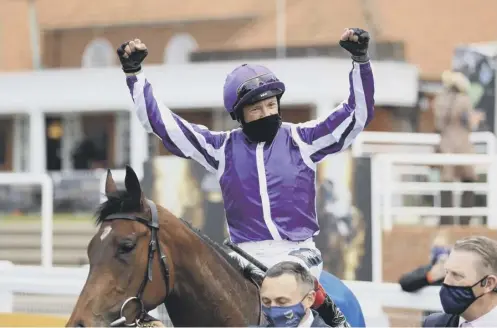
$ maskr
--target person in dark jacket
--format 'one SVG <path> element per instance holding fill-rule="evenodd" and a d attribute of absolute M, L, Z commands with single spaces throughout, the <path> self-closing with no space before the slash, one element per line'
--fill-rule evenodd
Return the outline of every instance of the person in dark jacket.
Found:
<path fill-rule="evenodd" d="M 444 231 L 440 231 L 435 238 L 433 242 L 430 257 L 430 263 L 419 267 L 414 270 L 404 274 L 399 280 L 399 283 L 403 291 L 408 292 L 416 292 L 424 287 L 441 285 L 445 276 L 445 271 L 444 264 L 450 252 L 451 247 L 449 241 L 448 235 Z M 427 316 L 433 313 L 432 311 L 423 311 L 423 320 Z"/>
<path fill-rule="evenodd" d="M 446 276 L 440 290 L 440 301 L 445 313 L 436 313 L 427 317 L 423 323 L 423 327 L 470 327 L 474 328 L 485 327 L 495 327 L 497 323 L 497 241 L 483 236 L 473 236 L 457 241 L 445 264 Z"/>
<path fill-rule="evenodd" d="M 429 264 L 421 266 L 410 272 L 406 273 L 399 279 L 399 283 L 404 291 L 409 292 L 415 292 L 426 286 L 437 285 L 441 285 L 445 276 L 445 272 L 444 263 L 448 256 L 452 247 L 449 236 L 446 230 L 439 230 L 433 241 L 430 256 L 430 260 Z"/>
<path fill-rule="evenodd" d="M 319 316 L 318 312 L 311 309 L 316 297 L 314 278 L 310 272 L 300 264 L 292 261 L 285 261 L 279 263 L 268 269 L 267 271 L 260 290 L 263 313 L 268 323 L 267 327 L 351 327 L 341 313 L 336 307 L 336 317 L 331 326 L 326 324 L 324 320 Z"/>
<path fill-rule="evenodd" d="M 445 276 L 444 264 L 450 252 L 450 247 L 434 246 L 432 249 L 432 256 L 433 258 L 430 264 L 421 266 L 410 272 L 406 273 L 399 279 L 399 283 L 404 291 L 409 292 L 415 292 L 426 286 L 441 285 Z"/>

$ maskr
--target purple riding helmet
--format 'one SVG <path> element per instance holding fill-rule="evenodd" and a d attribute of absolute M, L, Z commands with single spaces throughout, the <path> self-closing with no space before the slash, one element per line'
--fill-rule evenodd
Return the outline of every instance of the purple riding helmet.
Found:
<path fill-rule="evenodd" d="M 224 107 L 234 120 L 239 120 L 243 125 L 243 116 L 237 113 L 246 105 L 275 96 L 277 96 L 279 100 L 285 91 L 285 85 L 266 67 L 259 65 L 243 64 L 232 71 L 226 78 L 224 86 Z"/>

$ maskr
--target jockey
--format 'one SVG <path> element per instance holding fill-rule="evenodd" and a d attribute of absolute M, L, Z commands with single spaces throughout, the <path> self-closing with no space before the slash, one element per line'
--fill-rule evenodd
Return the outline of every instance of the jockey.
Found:
<path fill-rule="evenodd" d="M 326 117 L 301 124 L 282 123 L 280 101 L 285 91 L 285 85 L 265 66 L 245 64 L 236 68 L 227 76 L 224 86 L 224 107 L 233 119 L 239 122 L 240 128 L 225 132 L 213 132 L 202 126 L 187 122 L 174 113 L 156 98 L 151 85 L 141 70 L 141 64 L 149 52 L 144 43 L 137 39 L 125 43 L 117 50 L 135 106 L 136 113 L 145 130 L 158 136 L 167 150 L 178 156 L 195 160 L 217 176 L 222 190 L 230 240 L 242 249 L 268 267 L 285 260 L 296 261 L 306 266 L 316 278 L 320 276 L 323 264 L 320 251 L 315 246 L 313 238 L 320 231 L 316 214 L 316 164 L 326 156 L 347 149 L 355 138 L 373 118 L 374 92 L 373 75 L 368 55 L 369 34 L 360 28 L 345 29 L 339 44 L 352 55 L 352 68 L 349 75 L 350 96 Z M 321 287 L 314 306 L 327 322 L 326 315 L 320 311 L 330 301 Z"/>

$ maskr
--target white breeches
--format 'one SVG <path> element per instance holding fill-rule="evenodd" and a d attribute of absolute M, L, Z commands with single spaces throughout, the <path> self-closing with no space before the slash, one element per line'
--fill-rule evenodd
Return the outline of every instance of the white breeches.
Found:
<path fill-rule="evenodd" d="M 238 244 L 239 247 L 250 255 L 269 268 L 278 263 L 285 261 L 291 261 L 299 263 L 310 270 L 311 274 L 319 280 L 323 267 L 321 253 L 316 247 L 314 242 L 311 238 L 304 241 L 296 242 L 284 240 L 278 241 L 271 240 L 254 242 L 247 242 Z M 249 262 L 237 253 L 233 251 L 229 254 L 239 259 L 242 263 L 249 266 Z"/>

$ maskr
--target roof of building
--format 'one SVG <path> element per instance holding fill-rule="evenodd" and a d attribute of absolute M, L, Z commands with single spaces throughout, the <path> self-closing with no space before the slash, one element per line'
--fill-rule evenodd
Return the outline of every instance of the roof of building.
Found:
<path fill-rule="evenodd" d="M 497 40 L 497 1 L 493 0 L 415 0 L 286 0 L 285 14 L 286 28 L 286 45 L 291 46 L 312 46 L 336 43 L 343 28 L 356 26 L 375 31 L 374 40 L 401 41 L 405 43 L 404 49 L 406 61 L 418 66 L 422 77 L 426 79 L 439 79 L 442 72 L 450 66 L 455 47 L 464 44 Z M 229 38 L 208 46 L 213 50 L 229 50 L 274 47 L 276 43 L 277 1 L 259 0 L 234 1 L 230 0 L 143 0 L 139 3 L 129 0 L 37 0 L 38 18 L 42 29 L 59 29 L 93 27 L 115 25 L 147 23 L 166 24 L 186 24 L 190 21 L 209 20 L 245 19 L 246 26 L 235 33 Z M 21 43 L 10 54 L 5 54 L 4 62 L 18 63 L 14 68 L 29 66 L 30 60 L 28 6 L 27 1 L 3 1 L 0 16 L 1 27 L 0 34 L 4 44 Z M 6 32 L 14 30 L 15 34 Z"/>

